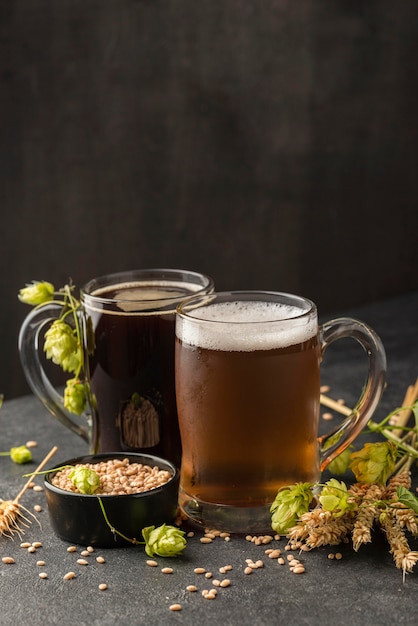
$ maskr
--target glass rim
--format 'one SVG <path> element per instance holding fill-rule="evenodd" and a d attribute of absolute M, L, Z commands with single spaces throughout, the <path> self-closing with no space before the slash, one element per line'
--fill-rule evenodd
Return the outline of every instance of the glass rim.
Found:
<path fill-rule="evenodd" d="M 290 322 L 313 316 L 317 316 L 317 306 L 313 301 L 306 297 L 286 292 L 279 292 L 268 290 L 236 290 L 232 291 L 223 291 L 207 293 L 194 294 L 184 299 L 176 306 L 176 315 L 180 318 L 191 322 L 195 321 L 210 324 L 241 325 L 243 326 L 248 325 L 280 323 Z M 203 308 L 210 303 L 237 302 L 261 302 L 284 304 L 300 309 L 300 314 L 275 318 L 255 320 L 211 319 L 196 314 L 196 310 Z M 188 312 L 193 310 L 193 314 Z"/>
<path fill-rule="evenodd" d="M 106 274 L 91 279 L 80 288 L 80 297 L 82 302 L 90 301 L 97 305 L 100 304 L 107 306 L 125 302 L 132 304 L 135 300 L 118 297 L 108 297 L 100 295 L 95 295 L 94 291 L 110 288 L 122 283 L 126 284 L 135 283 L 141 281 L 160 284 L 161 286 L 180 285 L 186 283 L 197 285 L 200 287 L 190 295 L 202 295 L 214 289 L 214 281 L 209 275 L 194 271 L 178 268 L 138 268 L 140 269 L 129 270 Z M 170 296 L 147 300 L 151 307 L 153 303 L 158 303 L 158 307 L 164 307 L 163 302 L 172 303 L 181 301 L 190 296 L 176 296 L 170 295 Z"/>

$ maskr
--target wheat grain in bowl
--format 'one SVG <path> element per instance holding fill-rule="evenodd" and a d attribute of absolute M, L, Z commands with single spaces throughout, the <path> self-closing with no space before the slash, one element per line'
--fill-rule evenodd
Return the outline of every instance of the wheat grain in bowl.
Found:
<path fill-rule="evenodd" d="M 95 463 L 79 463 L 56 472 L 51 479 L 52 484 L 67 491 L 75 492 L 79 492 L 76 486 L 71 479 L 71 474 L 74 469 L 85 468 L 93 471 L 100 477 L 100 486 L 94 491 L 95 495 L 125 495 L 145 492 L 162 486 L 172 479 L 173 473 L 167 469 L 163 469 L 156 465 L 152 466 L 144 463 L 131 462 L 129 458 L 108 459 Z"/>
<path fill-rule="evenodd" d="M 61 538 L 74 544 L 102 547 L 118 547 L 132 544 L 113 532 L 106 522 L 102 508 L 104 508 L 110 526 L 129 539 L 141 538 L 142 529 L 148 526 L 174 523 L 177 515 L 178 501 L 179 469 L 172 463 L 160 457 L 139 453 L 123 452 L 81 456 L 58 464 L 45 475 L 44 485 L 51 525 L 55 533 Z M 77 490 L 68 474 L 78 467 L 100 473 L 100 486 L 93 492 L 83 493 Z"/>

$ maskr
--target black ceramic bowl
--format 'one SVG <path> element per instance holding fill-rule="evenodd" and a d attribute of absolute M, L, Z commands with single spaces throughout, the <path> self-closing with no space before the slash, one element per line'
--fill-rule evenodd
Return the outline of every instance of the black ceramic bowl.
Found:
<path fill-rule="evenodd" d="M 53 468 L 46 474 L 44 482 L 50 520 L 54 532 L 61 538 L 69 542 L 86 546 L 109 547 L 120 547 L 132 544 L 111 531 L 105 519 L 97 496 L 77 493 L 67 491 L 52 484 L 51 479 L 59 467 L 66 465 L 73 465 L 128 458 L 130 462 L 156 466 L 172 473 L 172 478 L 162 486 L 140 493 L 125 495 L 100 495 L 109 523 L 127 538 L 142 541 L 142 528 L 152 525 L 158 526 L 164 523 L 173 523 L 177 512 L 179 473 L 175 466 L 168 461 L 155 456 L 135 453 L 107 453 L 105 454 L 89 455 L 71 459 Z"/>

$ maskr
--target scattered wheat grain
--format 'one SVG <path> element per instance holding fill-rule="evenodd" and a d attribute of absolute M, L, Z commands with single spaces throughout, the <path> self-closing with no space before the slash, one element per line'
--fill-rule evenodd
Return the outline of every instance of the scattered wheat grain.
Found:
<path fill-rule="evenodd" d="M 14 558 L 12 557 L 2 557 L 2 562 L 5 564 L 14 564 L 15 562 Z"/>

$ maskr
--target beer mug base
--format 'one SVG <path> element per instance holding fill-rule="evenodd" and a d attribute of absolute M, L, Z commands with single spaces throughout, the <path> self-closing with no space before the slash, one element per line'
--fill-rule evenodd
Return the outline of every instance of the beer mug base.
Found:
<path fill-rule="evenodd" d="M 252 507 L 243 506 L 239 507 L 208 502 L 199 499 L 189 495 L 180 486 L 179 499 L 179 506 L 181 511 L 187 518 L 191 522 L 200 526 L 223 532 L 238 534 L 262 534 L 273 533 L 270 508 L 271 504 Z"/>

